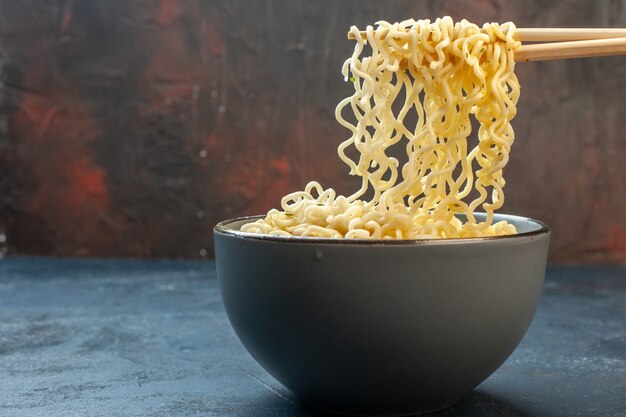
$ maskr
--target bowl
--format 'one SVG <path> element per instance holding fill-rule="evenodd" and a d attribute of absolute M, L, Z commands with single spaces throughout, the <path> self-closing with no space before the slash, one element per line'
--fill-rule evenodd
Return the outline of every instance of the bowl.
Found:
<path fill-rule="evenodd" d="M 259 216 L 233 219 L 218 223 L 214 231 L 219 286 L 228 318 L 244 346 L 264 369 L 307 404 L 320 409 L 344 414 L 368 416 L 397 416 L 418 414 L 445 408 L 471 390 L 496 370 L 516 348 L 531 322 L 542 290 L 549 242 L 549 229 L 539 221 L 517 216 L 500 214 L 494 220 L 506 220 L 517 227 L 518 234 L 498 237 L 414 240 L 358 240 L 267 236 L 246 234 L 239 231 L 241 225 L 256 220 Z"/>

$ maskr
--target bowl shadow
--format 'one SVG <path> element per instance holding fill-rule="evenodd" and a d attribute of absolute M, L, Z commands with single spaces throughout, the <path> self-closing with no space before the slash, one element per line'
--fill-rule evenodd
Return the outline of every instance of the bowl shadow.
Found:
<path fill-rule="evenodd" d="M 532 417 L 532 415 L 522 410 L 503 399 L 488 393 L 474 390 L 449 407 L 433 413 L 421 414 L 425 417 Z M 340 415 L 316 409 L 304 403 L 293 396 L 285 397 L 268 393 L 254 399 L 253 403 L 243 408 L 249 410 L 251 414 L 237 414 L 247 417 L 336 417 Z"/>
<path fill-rule="evenodd" d="M 460 416 L 467 417 L 531 417 L 531 414 L 522 410 L 510 403 L 505 399 L 497 397 L 492 394 L 478 390 L 474 390 L 460 399 L 459 401 L 444 409 L 433 413 L 424 414 L 423 417 L 458 417 Z"/>

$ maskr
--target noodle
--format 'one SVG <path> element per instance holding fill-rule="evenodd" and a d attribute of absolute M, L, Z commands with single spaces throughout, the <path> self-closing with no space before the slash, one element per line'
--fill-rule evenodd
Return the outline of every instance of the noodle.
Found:
<path fill-rule="evenodd" d="M 241 227 L 242 232 L 286 236 L 308 236 L 312 237 L 402 239 L 478 237 L 517 233 L 515 227 L 505 222 L 493 222 L 494 211 L 503 206 L 505 181 L 502 172 L 508 161 L 514 134 L 510 121 L 514 118 L 520 87 L 514 72 L 514 50 L 521 44 L 513 38 L 515 24 L 485 24 L 482 29 L 466 20 L 454 23 L 449 16 L 432 21 L 426 20 L 409 20 L 392 24 L 383 21 L 367 28 L 365 37 L 354 25 L 350 31 L 357 41 L 353 55 L 344 64 L 342 74 L 354 84 L 354 94 L 338 103 L 335 114 L 337 121 L 351 132 L 351 136 L 339 145 L 338 156 L 350 167 L 350 174 L 361 177 L 361 187 L 350 196 L 338 196 L 332 188 L 325 189 L 313 180 L 303 190 L 286 195 L 281 202 L 281 210 L 271 209 L 264 218 Z M 405 145 L 407 160 L 401 167 L 398 160 L 387 155 L 388 148 L 398 143 Z M 468 146 L 468 136 L 472 133 L 471 115 L 478 123 L 478 145 L 471 150 Z M 345 152 L 351 147 L 355 147 L 359 158 L 351 159 Z M 484 211 L 487 218 L 479 223 L 474 216 L 475 211 Z M 410 125 L 405 119 L 412 112 L 417 115 L 417 123 Z M 369 200 L 361 199 L 368 190 L 373 194 Z M 395 102 L 402 106 L 399 111 L 391 109 Z M 369 57 L 363 53 L 367 44 L 371 50 Z M 354 124 L 344 117 L 344 112 L 354 119 Z"/>

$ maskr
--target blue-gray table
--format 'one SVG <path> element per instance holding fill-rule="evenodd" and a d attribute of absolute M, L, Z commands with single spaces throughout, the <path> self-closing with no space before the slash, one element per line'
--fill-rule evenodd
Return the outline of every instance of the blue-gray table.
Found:
<path fill-rule="evenodd" d="M 218 291 L 214 264 L 209 262 L 78 260 L 21 258 L 0 260 L 0 415 L 13 417 L 64 416 L 237 416 L 245 417 L 330 416 L 302 405 L 294 396 L 263 371 L 241 346 L 228 323 Z M 430 416 L 568 416 L 626 417 L 626 267 L 580 267 L 550 266 L 539 310 L 522 344 L 496 373 L 455 405 Z"/>

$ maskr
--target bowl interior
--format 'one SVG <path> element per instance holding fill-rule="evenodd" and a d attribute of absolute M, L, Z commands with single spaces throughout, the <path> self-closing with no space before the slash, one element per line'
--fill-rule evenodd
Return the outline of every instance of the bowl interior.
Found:
<path fill-rule="evenodd" d="M 349 239 L 349 243 L 381 243 L 390 244 L 404 242 L 415 242 L 413 241 L 439 243 L 453 241 L 468 241 L 498 239 L 508 239 L 518 237 L 523 237 L 536 234 L 546 233 L 549 229 L 544 223 L 527 217 L 505 214 L 494 214 L 494 223 L 505 220 L 516 227 L 518 233 L 514 235 L 495 236 L 491 237 L 449 239 L 390 240 L 370 239 Z M 243 225 L 257 220 L 263 218 L 263 214 L 254 216 L 241 217 L 220 222 L 216 225 L 215 230 L 219 232 L 251 238 L 281 241 L 297 240 L 303 242 L 309 241 L 314 242 L 345 242 L 347 239 L 336 238 L 287 237 L 263 235 L 241 232 L 240 230 Z M 475 213 L 475 218 L 479 221 L 485 220 L 486 213 Z M 456 216 L 463 221 L 467 218 L 464 214 Z"/>

